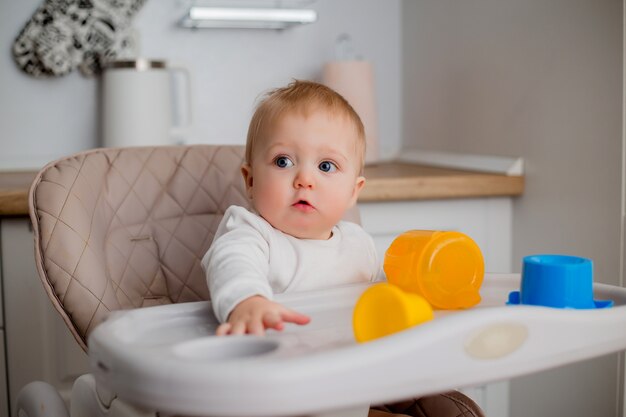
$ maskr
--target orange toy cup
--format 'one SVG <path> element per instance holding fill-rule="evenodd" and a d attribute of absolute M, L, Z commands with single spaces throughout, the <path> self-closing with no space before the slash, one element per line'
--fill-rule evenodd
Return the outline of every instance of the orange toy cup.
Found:
<path fill-rule="evenodd" d="M 353 317 L 353 326 L 355 338 L 358 342 L 365 342 L 392 334 L 433 319 L 433 309 L 424 298 L 412 293 L 408 293 L 393 285 L 386 283 L 380 283 L 370 287 L 362 294 L 354 308 Z"/>
<path fill-rule="evenodd" d="M 484 276 L 484 261 L 479 246 L 470 238 L 460 232 L 413 230 L 399 235 L 385 252 L 384 269 L 389 283 L 396 285 L 405 291 L 420 295 L 426 299 L 433 307 L 441 309 L 459 309 L 472 307 L 481 301 L 479 292 Z"/>

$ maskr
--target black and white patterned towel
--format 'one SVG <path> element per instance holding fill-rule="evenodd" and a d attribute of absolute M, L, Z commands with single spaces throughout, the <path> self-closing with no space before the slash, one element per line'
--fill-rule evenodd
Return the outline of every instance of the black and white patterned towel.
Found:
<path fill-rule="evenodd" d="M 135 51 L 134 39 L 130 25 L 131 19 L 146 0 L 47 0 L 38 9 L 17 37 L 12 48 L 13 56 L 18 66 L 27 73 L 36 77 L 65 75 L 77 66 L 84 75 L 97 74 L 106 63 L 113 60 L 134 57 Z"/>

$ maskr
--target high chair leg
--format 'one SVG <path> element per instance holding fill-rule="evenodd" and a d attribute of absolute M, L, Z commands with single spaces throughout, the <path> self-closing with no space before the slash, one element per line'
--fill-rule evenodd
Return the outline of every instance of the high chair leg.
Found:
<path fill-rule="evenodd" d="M 16 404 L 16 415 L 22 417 L 69 417 L 67 409 L 63 400 L 56 389 L 51 385 L 45 382 L 39 381 L 35 381 L 28 384 L 21 389 L 17 397 Z"/>
<path fill-rule="evenodd" d="M 97 392 L 95 377 L 91 374 L 86 374 L 79 377 L 74 383 L 72 390 L 70 406 L 70 413 L 71 417 L 157 417 L 156 413 L 152 411 L 147 411 L 131 405 L 120 400 L 113 395 L 107 395 L 104 403 Z"/>

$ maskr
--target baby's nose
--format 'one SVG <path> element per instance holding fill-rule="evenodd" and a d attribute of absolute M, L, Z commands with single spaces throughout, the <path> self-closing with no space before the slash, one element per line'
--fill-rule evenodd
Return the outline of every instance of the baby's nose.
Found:
<path fill-rule="evenodd" d="M 314 177 L 310 170 L 304 169 L 299 169 L 294 179 L 294 184 L 295 188 L 314 188 Z"/>

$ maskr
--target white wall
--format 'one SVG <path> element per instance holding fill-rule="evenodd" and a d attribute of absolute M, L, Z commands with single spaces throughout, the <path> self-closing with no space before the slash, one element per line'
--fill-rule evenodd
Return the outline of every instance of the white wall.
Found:
<path fill-rule="evenodd" d="M 188 142 L 219 143 L 244 143 L 248 122 L 257 96 L 268 89 L 285 84 L 293 77 L 319 79 L 323 63 L 333 58 L 333 46 L 338 34 L 350 33 L 358 52 L 373 62 L 377 80 L 381 153 L 388 156 L 398 149 L 401 139 L 400 0 L 387 1 L 367 0 L 317 0 L 309 6 L 318 11 L 318 23 L 281 31 L 261 30 L 193 30 L 178 28 L 176 22 L 183 15 L 189 0 L 149 0 L 133 21 L 139 35 L 142 56 L 163 59 L 187 67 L 192 73 L 194 126 Z M 0 37 L 4 57 L 0 62 L 0 169 L 15 167 L 38 167 L 48 160 L 80 150 L 98 146 L 98 79 L 86 79 L 76 71 L 63 78 L 37 80 L 20 72 L 10 56 L 10 45 L 29 17 L 43 1 L 39 0 L 0 1 Z"/>
<path fill-rule="evenodd" d="M 430 149 L 523 157 L 526 162 L 526 189 L 524 195 L 514 202 L 513 227 L 513 259 L 519 271 L 522 256 L 542 252 L 569 253 L 593 258 L 596 281 L 619 285 L 622 94 L 622 0 L 406 0 L 403 7 L 404 73 L 404 115 L 405 145 Z M 511 385 L 511 416 L 615 416 L 617 412 L 617 355 L 606 357 L 514 380 Z"/>

